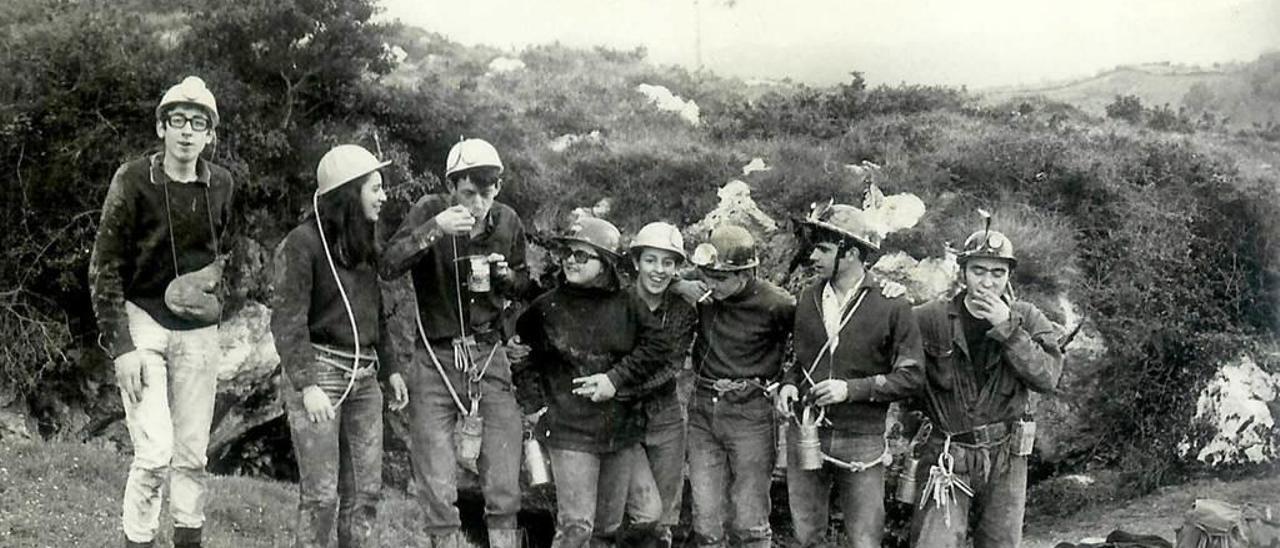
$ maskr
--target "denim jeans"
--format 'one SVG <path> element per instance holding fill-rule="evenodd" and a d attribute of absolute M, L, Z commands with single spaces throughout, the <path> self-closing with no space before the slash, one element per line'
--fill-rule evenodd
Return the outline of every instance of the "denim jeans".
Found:
<path fill-rule="evenodd" d="M 641 448 L 646 458 L 637 460 L 628 495 L 627 512 L 634 524 L 656 522 L 662 530 L 668 531 L 679 523 L 684 477 L 684 470 L 686 458 L 686 415 L 676 394 L 672 392 L 646 402 L 647 429 Z M 661 508 L 660 516 L 645 515 L 644 510 L 655 493 Z"/>
<path fill-rule="evenodd" d="M 300 476 L 298 518 L 294 547 L 299 548 L 323 548 L 333 546 L 344 548 L 370 548 L 379 546 L 376 512 L 382 485 L 383 394 L 376 378 L 372 376 L 357 380 L 344 401 L 337 407 L 335 419 L 318 423 L 311 422 L 303 404 L 302 392 L 290 384 L 287 374 L 282 376 L 285 405 Z M 346 382 L 340 370 L 326 366 L 320 372 L 320 376 Z M 336 403 L 340 395 L 330 395 L 331 403 Z M 337 542 L 333 543 L 336 524 Z"/>
<path fill-rule="evenodd" d="M 213 357 L 218 353 L 217 326 L 182 331 L 170 330 L 160 325 L 138 306 L 126 301 L 126 311 L 130 333 L 137 349 L 154 351 L 164 357 L 165 366 L 147 366 L 143 372 L 145 382 L 140 399 L 131 404 L 122 391 L 127 425 L 134 451 L 124 489 L 122 519 L 124 534 L 129 541 L 144 543 L 152 541 L 159 524 L 163 485 L 169 483 L 169 510 L 175 527 L 199 530 L 204 522 L 204 500 L 208 442 L 216 394 L 217 372 Z"/>
<path fill-rule="evenodd" d="M 460 412 L 425 349 L 419 345 L 414 354 L 414 363 L 405 374 L 410 394 L 409 412 L 410 418 L 411 458 L 417 498 L 424 515 L 424 530 L 433 537 L 456 533 L 461 523 L 456 503 L 458 466 L 454 443 L 454 433 Z M 503 530 L 516 528 L 521 499 L 519 478 L 522 449 L 522 418 L 509 380 L 486 375 L 479 385 L 481 394 L 479 413 L 483 420 L 481 448 L 478 464 L 481 490 L 485 500 L 485 518 L 489 529 Z M 453 353 L 451 345 L 433 345 L 434 351 L 466 406 L 470 406 L 465 387 L 453 365 Z M 509 369 L 505 347 L 499 343 L 489 369 Z M 475 354 L 487 357 L 493 349 L 493 343 L 479 343 Z"/>
<path fill-rule="evenodd" d="M 792 424 L 787 435 L 788 444 L 787 477 L 788 498 L 797 542 L 802 546 L 849 546 L 859 548 L 880 548 L 885 518 L 884 497 L 885 467 L 881 464 L 856 472 L 840 469 L 827 462 L 821 470 L 806 471 L 799 468 L 798 445 L 799 434 L 797 425 Z M 823 429 L 819 433 L 823 453 L 844 462 L 870 463 L 880 459 L 886 447 L 883 435 L 855 434 Z M 839 501 L 843 515 L 846 540 L 842 544 L 826 538 L 829 524 L 831 490 L 834 485 L 839 487 Z"/>
<path fill-rule="evenodd" d="M 1011 455 L 1012 443 L 1006 443 L 987 450 L 952 446 L 951 453 L 955 459 L 954 472 L 975 491 L 972 498 L 957 490 L 955 503 L 949 505 L 950 527 L 946 525 L 945 515 L 931 500 L 915 511 L 912 522 L 912 546 L 924 548 L 958 548 L 966 546 L 966 536 L 971 536 L 974 548 L 1015 548 L 1020 545 L 1026 498 L 1027 466 L 1026 457 Z M 918 480 L 923 488 L 928 477 L 930 465 L 936 463 L 942 445 L 941 441 L 931 439 L 922 452 Z"/>
<path fill-rule="evenodd" d="M 711 390 L 696 389 L 690 400 L 688 426 L 688 459 L 693 508 L 693 529 L 700 545 L 725 546 L 727 541 L 724 530 L 726 515 L 730 515 L 732 546 L 767 547 L 771 544 L 772 532 L 769 524 L 771 475 L 775 459 L 775 429 L 772 403 L 762 395 L 737 403 L 728 401 Z"/>
<path fill-rule="evenodd" d="M 556 490 L 557 523 L 552 547 L 614 546 L 627 504 L 629 482 L 637 462 L 642 459 L 638 445 L 610 453 L 601 454 L 559 449 L 549 449 Z M 656 498 L 644 511 L 653 517 L 659 513 Z"/>

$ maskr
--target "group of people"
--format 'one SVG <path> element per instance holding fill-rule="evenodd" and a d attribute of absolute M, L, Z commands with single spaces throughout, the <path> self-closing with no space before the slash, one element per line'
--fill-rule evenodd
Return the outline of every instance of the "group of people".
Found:
<path fill-rule="evenodd" d="M 513 208 L 495 200 L 503 188 L 504 167 L 497 149 L 481 139 L 466 139 L 453 146 L 445 161 L 443 192 L 422 197 L 384 243 L 374 233 L 386 196 L 380 171 L 389 164 L 358 145 L 335 146 L 319 160 L 309 216 L 285 237 L 276 254 L 271 328 L 283 370 L 280 385 L 300 473 L 296 547 L 377 546 L 384 408 L 407 411 L 415 492 L 431 547 L 454 547 L 461 542 L 456 480 L 459 466 L 478 475 L 491 547 L 519 547 L 522 449 L 534 439 L 549 457 L 557 504 L 555 546 L 670 546 L 687 476 L 691 490 L 693 542 L 702 546 L 771 546 L 771 481 L 775 465 L 785 459 L 788 499 L 797 542 L 807 546 L 835 542 L 828 533 L 832 487 L 838 488 L 846 546 L 879 547 L 883 528 L 886 471 L 891 459 L 884 426 L 890 403 L 901 400 L 927 417 L 909 456 L 922 463 L 914 473 L 912 543 L 922 547 L 1013 547 L 1019 545 L 1033 424 L 1028 414 L 1028 391 L 1051 392 L 1062 369 L 1055 327 L 1032 305 L 1014 298 L 1009 280 L 1017 263 L 1010 240 L 988 226 L 968 238 L 959 254 L 962 288 L 955 297 L 912 308 L 900 287 L 869 272 L 883 239 L 861 209 L 840 203 L 815 207 L 801 224 L 803 251 L 819 277 L 796 297 L 757 275 L 757 243 L 745 228 L 723 223 L 689 254 L 678 227 L 660 221 L 643 226 L 626 245 L 618 228 L 601 218 L 580 218 L 550 246 L 560 272 L 551 289 L 530 280 L 524 226 Z M 175 548 L 200 546 L 204 521 L 204 470 L 216 385 L 217 326 L 221 316 L 226 243 L 232 231 L 234 184 L 228 171 L 200 157 L 220 122 L 215 98 L 200 78 L 188 77 L 165 93 L 154 113 L 162 150 L 122 166 L 111 181 L 91 259 L 91 289 L 103 347 L 113 359 L 134 452 L 124 492 L 122 521 L 127 546 L 152 546 L 159 525 L 162 489 L 167 482 Z M 388 329 L 387 283 L 408 274 L 413 284 L 413 336 L 396 338 Z M 691 394 L 683 398 L 676 378 L 691 377 Z"/>

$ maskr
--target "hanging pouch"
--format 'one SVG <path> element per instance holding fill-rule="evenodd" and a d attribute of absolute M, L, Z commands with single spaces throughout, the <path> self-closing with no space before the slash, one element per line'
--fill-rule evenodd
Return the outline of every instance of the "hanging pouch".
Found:
<path fill-rule="evenodd" d="M 222 304 L 219 293 L 220 285 L 226 261 L 222 256 L 201 269 L 178 276 L 167 285 L 164 295 L 164 303 L 174 314 L 184 319 L 210 324 L 218 322 L 221 318 Z"/>

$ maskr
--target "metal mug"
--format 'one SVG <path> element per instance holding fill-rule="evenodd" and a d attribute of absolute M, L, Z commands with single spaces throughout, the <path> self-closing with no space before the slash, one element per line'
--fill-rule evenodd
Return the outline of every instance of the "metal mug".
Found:
<path fill-rule="evenodd" d="M 472 292 L 479 293 L 489 292 L 491 290 L 490 281 L 490 265 L 487 256 L 479 255 L 469 257 L 470 267 L 470 273 L 468 281 L 468 286 Z"/>
<path fill-rule="evenodd" d="M 797 447 L 797 464 L 800 469 L 809 471 L 822 469 L 823 465 L 823 458 L 818 428 L 817 424 L 802 424 L 797 426 L 798 434 L 796 443 Z"/>
<path fill-rule="evenodd" d="M 547 461 L 546 456 L 540 443 L 534 438 L 530 436 L 523 442 L 524 456 L 523 462 L 525 470 L 528 475 L 529 486 L 537 486 L 552 483 L 551 473 Z"/>
<path fill-rule="evenodd" d="M 898 483 L 895 493 L 895 497 L 898 501 L 909 504 L 916 504 L 918 495 L 918 487 L 917 476 L 920 460 L 914 457 L 909 455 L 904 459 L 902 467 L 898 475 Z"/>

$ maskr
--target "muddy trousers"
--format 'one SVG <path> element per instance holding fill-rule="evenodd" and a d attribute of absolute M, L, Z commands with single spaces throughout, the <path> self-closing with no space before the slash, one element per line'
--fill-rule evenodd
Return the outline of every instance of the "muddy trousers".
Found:
<path fill-rule="evenodd" d="M 659 537 L 669 541 L 672 528 L 679 523 L 683 490 L 686 455 L 686 423 L 685 414 L 674 391 L 669 394 L 658 397 L 645 403 L 647 430 L 640 447 L 645 458 L 637 459 L 628 494 L 627 512 L 633 523 L 640 524 L 656 521 L 656 532 Z M 646 515 L 644 510 L 655 494 L 660 503 L 661 516 Z"/>
<path fill-rule="evenodd" d="M 169 509 L 175 528 L 175 540 L 185 545 L 199 545 L 204 519 L 204 507 L 207 449 L 216 393 L 217 373 L 215 358 L 218 348 L 216 326 L 183 331 L 170 330 L 160 325 L 138 306 L 125 302 L 128 326 L 136 348 L 157 353 L 164 358 L 164 366 L 147 366 L 143 372 L 144 386 L 139 401 L 133 402 L 122 392 L 127 427 L 134 450 L 123 495 L 122 525 L 126 539 L 136 543 L 150 543 L 159 526 L 163 487 L 167 481 L 169 489 Z"/>
<path fill-rule="evenodd" d="M 962 548 L 966 546 L 966 537 L 972 537 L 974 548 L 1016 548 L 1020 545 L 1026 498 L 1027 464 L 1026 457 L 1011 455 L 1011 444 L 1006 443 L 987 449 L 959 447 L 953 444 L 951 452 L 955 460 L 954 472 L 974 490 L 973 498 L 957 491 L 956 502 L 946 509 L 950 514 L 950 526 L 947 525 L 945 513 L 930 500 L 914 512 L 911 530 L 912 546 L 920 548 Z M 923 487 L 928 478 L 930 466 L 936 463 L 942 444 L 939 440 L 930 440 L 922 455 L 917 482 Z"/>
<path fill-rule="evenodd" d="M 688 430 L 688 459 L 693 511 L 693 528 L 699 545 L 766 548 L 772 545 L 772 533 L 769 521 L 771 507 L 770 492 L 772 473 L 776 456 L 774 414 L 772 403 L 762 396 L 733 403 L 711 391 L 699 388 L 690 399 Z M 725 535 L 725 516 L 729 516 L 730 538 Z"/>
<path fill-rule="evenodd" d="M 797 543 L 803 547 L 830 546 L 845 546 L 859 548 L 880 548 L 885 518 L 884 495 L 885 466 L 878 464 L 857 473 L 827 463 L 820 470 L 800 470 L 797 450 L 799 435 L 798 426 L 792 424 L 788 433 L 787 479 L 788 497 Z M 871 463 L 881 458 L 885 449 L 884 435 L 847 433 L 823 428 L 820 436 L 821 448 L 824 453 L 843 462 Z M 827 538 L 830 513 L 831 490 L 834 486 L 839 492 L 839 503 L 843 512 L 845 541 L 839 543 Z"/>
<path fill-rule="evenodd" d="M 553 548 L 566 548 L 615 546 L 627 503 L 629 482 L 637 463 L 644 458 L 638 445 L 608 453 L 593 453 L 552 448 L 549 452 L 556 487 L 557 517 Z M 650 497 L 641 512 L 649 516 L 651 521 L 659 515 L 660 507 L 657 497 Z"/>
<path fill-rule="evenodd" d="M 446 537 L 456 535 L 461 524 L 457 502 L 457 476 L 459 467 L 454 444 L 455 427 L 460 419 L 460 411 L 420 342 L 414 354 L 414 365 L 405 374 L 410 394 L 408 409 L 412 465 L 417 499 L 424 515 L 423 524 L 425 532 L 432 537 Z M 485 502 L 485 521 L 491 531 L 511 531 L 517 529 L 517 514 L 522 504 L 519 477 L 522 452 L 522 416 L 513 394 L 505 347 L 499 345 L 495 351 L 492 343 L 479 343 L 475 355 L 487 357 L 493 351 L 493 360 L 479 387 L 481 394 L 479 414 L 484 419 L 480 455 L 477 464 L 481 489 Z M 470 405 L 460 373 L 452 368 L 454 358 L 451 345 L 432 345 L 437 357 L 445 368 L 465 405 Z"/>
<path fill-rule="evenodd" d="M 298 518 L 295 534 L 295 548 L 371 548 L 379 546 L 377 523 L 377 506 L 382 485 L 383 397 L 377 378 L 371 376 L 358 380 L 344 401 L 335 410 L 337 415 L 332 420 L 316 423 L 310 422 L 303 404 L 302 393 L 283 376 L 282 384 L 286 410 L 299 471 L 299 495 Z M 346 380 L 338 370 L 321 363 L 320 377 L 330 377 L 322 385 L 345 385 Z M 342 393 L 330 394 L 331 403 L 336 403 Z"/>

